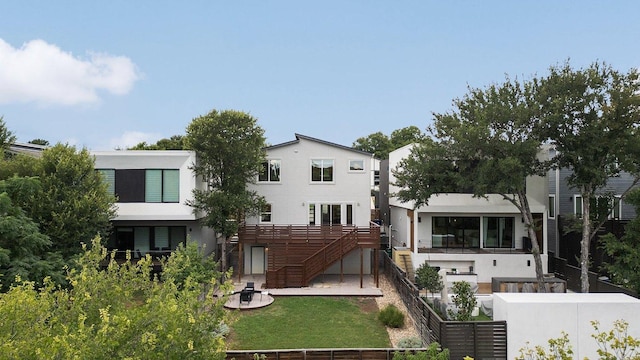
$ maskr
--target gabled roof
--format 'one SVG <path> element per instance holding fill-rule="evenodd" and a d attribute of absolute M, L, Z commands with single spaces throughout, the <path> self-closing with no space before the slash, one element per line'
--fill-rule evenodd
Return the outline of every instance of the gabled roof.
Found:
<path fill-rule="evenodd" d="M 304 140 L 311 141 L 338 148 L 358 153 L 371 157 L 375 156 L 373 154 L 365 151 L 360 150 L 350 147 L 311 137 L 295 133 L 296 140 L 291 141 L 269 146 L 266 147 L 267 150 L 272 149 L 283 147 L 291 145 L 298 144 L 302 138 Z"/>

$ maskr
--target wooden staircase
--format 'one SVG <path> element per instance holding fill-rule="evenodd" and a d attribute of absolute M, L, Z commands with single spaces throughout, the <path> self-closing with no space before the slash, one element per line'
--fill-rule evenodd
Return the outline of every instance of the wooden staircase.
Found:
<path fill-rule="evenodd" d="M 405 271 L 407 278 L 413 282 L 415 279 L 415 273 L 414 268 L 412 262 L 412 258 L 410 254 L 400 254 L 399 256 L 400 262 L 399 267 L 403 269 Z"/>

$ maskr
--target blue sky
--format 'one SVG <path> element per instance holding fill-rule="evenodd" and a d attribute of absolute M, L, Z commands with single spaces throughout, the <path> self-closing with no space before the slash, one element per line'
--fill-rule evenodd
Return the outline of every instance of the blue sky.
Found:
<path fill-rule="evenodd" d="M 257 118 L 271 144 L 294 140 L 294 132 L 349 146 L 359 137 L 379 131 L 386 133 L 412 124 L 425 129 L 432 121 L 432 113 L 449 111 L 452 99 L 464 96 L 468 86 L 481 87 L 504 80 L 505 74 L 524 78 L 545 74 L 549 66 L 562 63 L 569 58 L 574 67 L 585 67 L 594 61 L 605 61 L 623 72 L 640 65 L 640 1 L 625 1 L 320 1 L 41 1 L 20 0 L 0 2 L 0 116 L 23 143 L 38 138 L 100 150 L 131 146 L 141 141 L 151 142 L 177 134 L 183 134 L 190 120 L 213 109 L 245 110 Z"/>

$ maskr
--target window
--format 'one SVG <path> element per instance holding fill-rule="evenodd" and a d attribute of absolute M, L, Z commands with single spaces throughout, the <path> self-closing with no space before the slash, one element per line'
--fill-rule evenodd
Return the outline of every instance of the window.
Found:
<path fill-rule="evenodd" d="M 179 244 L 186 241 L 186 226 L 138 226 L 136 227 L 116 227 L 108 244 L 109 249 L 114 249 L 119 250 L 118 257 L 124 257 L 124 251 L 129 250 L 139 252 L 142 256 L 150 251 L 164 251 L 175 250 Z"/>
<path fill-rule="evenodd" d="M 312 203 L 308 205 L 308 221 L 309 225 L 352 225 L 354 220 L 354 215 L 353 204 L 337 203 L 339 204 L 321 203 Z M 317 209 L 319 213 L 315 213 Z"/>
<path fill-rule="evenodd" d="M 555 195 L 549 195 L 548 202 L 548 217 L 552 219 L 556 218 L 555 217 Z"/>
<path fill-rule="evenodd" d="M 514 217 L 483 217 L 484 247 L 489 248 L 514 248 Z"/>
<path fill-rule="evenodd" d="M 333 182 L 333 178 L 334 160 L 328 159 L 315 159 L 311 161 L 311 178 L 312 182 Z"/>
<path fill-rule="evenodd" d="M 97 169 L 97 171 L 102 175 L 103 179 L 107 184 L 107 190 L 109 194 L 114 195 L 115 195 L 115 169 Z"/>
<path fill-rule="evenodd" d="M 260 219 L 261 222 L 266 223 L 270 223 L 272 220 L 272 205 L 270 204 L 265 204 L 261 212 Z"/>
<path fill-rule="evenodd" d="M 618 220 L 621 219 L 622 207 L 622 205 L 621 196 L 615 196 L 612 200 L 613 204 L 612 205 L 612 210 L 609 216 L 610 219 L 614 219 Z"/>
<path fill-rule="evenodd" d="M 353 205 L 351 204 L 347 204 L 346 207 L 347 212 L 346 215 L 347 219 L 346 220 L 346 224 L 349 225 L 353 225 Z"/>
<path fill-rule="evenodd" d="M 262 162 L 259 175 L 258 176 L 258 182 L 280 182 L 280 177 L 281 161 L 279 160 L 272 159 Z"/>
<path fill-rule="evenodd" d="M 315 204 L 309 204 L 309 211 L 308 215 L 309 225 L 314 225 L 316 224 L 315 219 Z"/>
<path fill-rule="evenodd" d="M 354 172 L 364 172 L 364 160 L 360 159 L 361 160 L 349 160 L 349 171 Z"/>
<path fill-rule="evenodd" d="M 582 203 L 582 199 L 581 195 L 574 195 L 574 213 L 576 217 L 581 218 L 582 216 L 583 207 Z"/>
<path fill-rule="evenodd" d="M 342 224 L 341 219 L 341 204 L 321 204 L 321 213 L 322 225 Z"/>
<path fill-rule="evenodd" d="M 438 217 L 434 216 L 432 219 L 432 247 L 437 248 L 479 248 L 480 244 L 480 217 Z"/>
<path fill-rule="evenodd" d="M 145 175 L 145 202 L 179 202 L 179 170 L 159 169 L 147 169 Z"/>

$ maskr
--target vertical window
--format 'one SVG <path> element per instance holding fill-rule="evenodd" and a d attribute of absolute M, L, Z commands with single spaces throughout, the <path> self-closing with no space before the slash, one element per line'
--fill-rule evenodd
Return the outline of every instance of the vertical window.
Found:
<path fill-rule="evenodd" d="M 349 171 L 356 172 L 364 172 L 364 160 L 360 160 L 362 159 L 358 160 L 349 160 Z"/>
<path fill-rule="evenodd" d="M 322 225 L 337 225 L 342 224 L 341 207 L 343 207 L 339 204 L 321 204 L 321 215 Z"/>
<path fill-rule="evenodd" d="M 186 227 L 182 226 L 173 226 L 175 227 L 170 227 L 170 246 L 171 250 L 175 250 L 180 243 L 185 243 L 186 239 Z"/>
<path fill-rule="evenodd" d="M 107 190 L 109 194 L 114 195 L 115 195 L 115 169 L 98 169 L 98 171 L 101 175 L 104 181 L 107 185 Z"/>
<path fill-rule="evenodd" d="M 514 217 L 483 217 L 484 247 L 489 248 L 514 248 Z"/>
<path fill-rule="evenodd" d="M 311 161 L 311 176 L 312 182 L 333 182 L 333 177 L 334 161 L 330 159 L 315 159 Z"/>
<path fill-rule="evenodd" d="M 281 161 L 273 159 L 262 162 L 259 175 L 258 176 L 258 181 L 263 182 L 280 182 L 280 177 Z"/>
<path fill-rule="evenodd" d="M 315 215 L 315 204 L 309 204 L 309 208 L 308 206 L 309 211 L 308 213 L 309 225 L 314 225 L 316 224 Z"/>
<path fill-rule="evenodd" d="M 167 227 L 155 227 L 154 230 L 154 249 L 161 250 L 168 250 L 169 248 L 169 228 Z"/>
<path fill-rule="evenodd" d="M 346 211 L 346 224 L 351 225 L 353 225 L 353 205 L 351 204 L 347 204 Z"/>
<path fill-rule="evenodd" d="M 265 204 L 265 205 L 262 209 L 260 217 L 260 221 L 264 223 L 270 223 L 272 220 L 272 205 L 270 204 Z"/>
<path fill-rule="evenodd" d="M 621 197 L 619 196 L 615 196 L 612 200 L 612 210 L 610 214 L 610 218 L 618 220 L 621 219 L 621 210 L 622 204 Z"/>
<path fill-rule="evenodd" d="M 582 216 L 583 207 L 582 204 L 582 199 L 581 195 L 574 195 L 574 213 L 576 217 L 581 218 Z"/>
<path fill-rule="evenodd" d="M 549 195 L 548 204 L 548 217 L 552 219 L 556 218 L 555 217 L 555 195 Z"/>
<path fill-rule="evenodd" d="M 145 202 L 179 202 L 179 170 L 161 169 L 147 169 L 145 175 Z"/>

